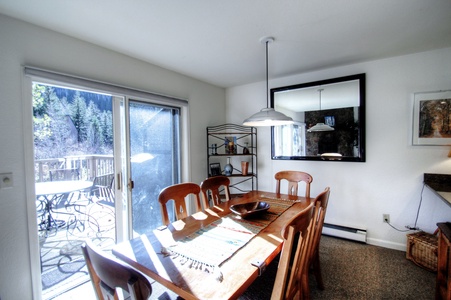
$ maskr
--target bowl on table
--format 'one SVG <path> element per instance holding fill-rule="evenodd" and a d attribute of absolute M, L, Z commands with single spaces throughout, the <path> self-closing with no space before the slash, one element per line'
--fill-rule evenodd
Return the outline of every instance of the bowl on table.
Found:
<path fill-rule="evenodd" d="M 268 203 L 260 201 L 256 201 L 258 202 L 254 202 L 239 204 L 233 205 L 229 208 L 233 213 L 244 218 L 256 215 L 267 211 L 270 207 Z"/>

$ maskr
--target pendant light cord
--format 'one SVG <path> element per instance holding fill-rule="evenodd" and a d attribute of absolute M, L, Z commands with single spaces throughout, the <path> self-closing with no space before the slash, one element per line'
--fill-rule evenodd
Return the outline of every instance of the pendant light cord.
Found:
<path fill-rule="evenodd" d="M 268 45 L 269 41 L 266 41 L 266 85 L 267 101 L 267 108 L 269 108 L 269 85 L 268 68 Z"/>
<path fill-rule="evenodd" d="M 322 88 L 318 89 L 319 95 L 319 110 L 321 111 L 322 108 L 321 103 L 322 98 L 321 97 L 322 91 L 325 89 L 320 89 Z"/>
<path fill-rule="evenodd" d="M 282 113 L 275 111 L 275 109 L 270 107 L 270 102 L 269 79 L 269 58 L 268 51 L 269 53 L 268 44 L 274 41 L 274 37 L 267 36 L 260 39 L 261 44 L 265 43 L 266 57 L 266 98 L 267 103 L 266 108 L 263 108 L 258 112 L 243 121 L 243 126 L 277 126 L 291 124 L 293 123 L 293 118 L 289 117 Z"/>

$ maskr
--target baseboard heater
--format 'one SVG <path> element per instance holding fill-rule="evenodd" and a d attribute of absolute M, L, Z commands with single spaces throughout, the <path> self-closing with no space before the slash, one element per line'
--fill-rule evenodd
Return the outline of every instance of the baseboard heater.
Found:
<path fill-rule="evenodd" d="M 356 241 L 366 243 L 366 237 L 367 233 L 366 230 L 353 228 L 344 226 L 325 223 L 323 225 L 323 229 L 322 234 L 325 235 L 337 237 Z"/>

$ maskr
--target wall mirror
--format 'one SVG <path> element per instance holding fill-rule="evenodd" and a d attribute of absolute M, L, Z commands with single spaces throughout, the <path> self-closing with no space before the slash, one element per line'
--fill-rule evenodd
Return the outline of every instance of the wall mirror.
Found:
<path fill-rule="evenodd" d="M 365 162 L 365 73 L 348 76 L 276 88 L 271 89 L 271 107 L 293 118 L 295 124 L 272 127 L 271 132 L 272 145 L 271 154 L 273 160 L 309 160 Z"/>

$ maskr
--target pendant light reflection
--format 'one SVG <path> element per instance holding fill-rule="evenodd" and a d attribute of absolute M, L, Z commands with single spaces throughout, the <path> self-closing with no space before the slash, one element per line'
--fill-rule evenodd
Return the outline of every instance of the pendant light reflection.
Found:
<path fill-rule="evenodd" d="M 334 131 L 334 128 L 326 124 L 322 123 L 317 123 L 317 124 L 313 126 L 306 131 L 311 132 L 315 132 L 330 131 Z M 321 111 L 321 94 L 324 89 L 318 89 L 319 95 L 319 111 Z"/>
<path fill-rule="evenodd" d="M 278 126 L 283 125 L 292 124 L 293 122 L 292 118 L 287 116 L 282 113 L 276 111 L 272 108 L 269 107 L 269 90 L 268 67 L 268 43 L 274 42 L 274 38 L 270 37 L 263 37 L 260 41 L 266 45 L 266 83 L 267 103 L 267 107 L 262 109 L 250 117 L 243 121 L 243 126 Z"/>

